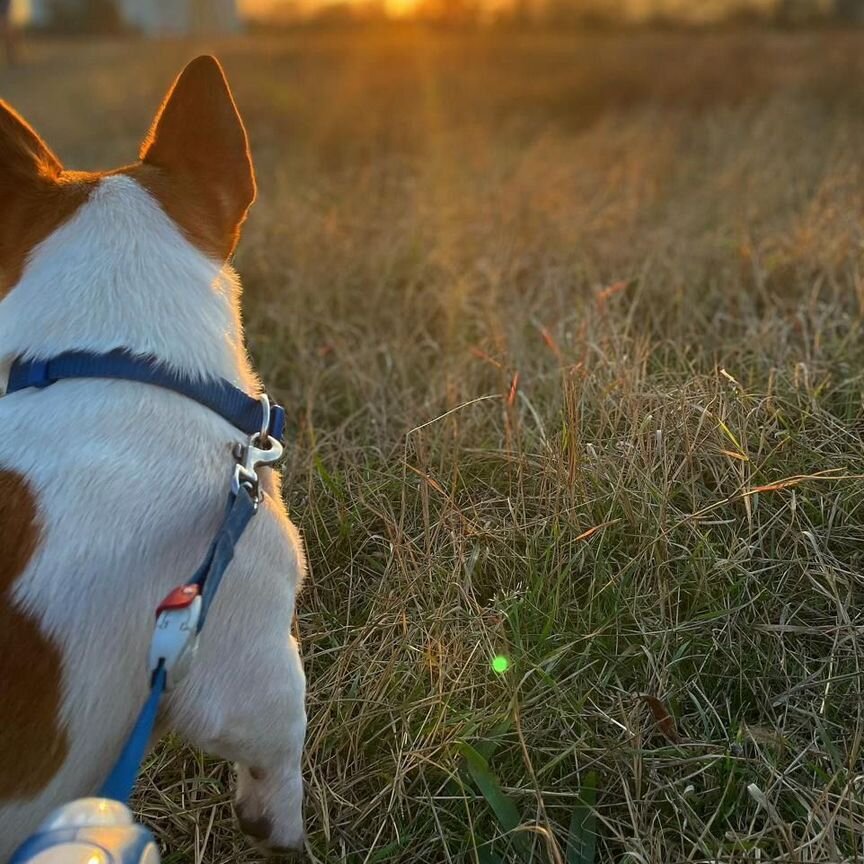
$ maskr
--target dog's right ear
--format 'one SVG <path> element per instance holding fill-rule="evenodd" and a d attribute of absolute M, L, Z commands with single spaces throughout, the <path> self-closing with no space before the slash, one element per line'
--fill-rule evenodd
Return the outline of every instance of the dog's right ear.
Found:
<path fill-rule="evenodd" d="M 0 101 L 0 200 L 5 206 L 22 184 L 56 180 L 62 170 L 62 165 L 36 132 L 6 102 Z"/>

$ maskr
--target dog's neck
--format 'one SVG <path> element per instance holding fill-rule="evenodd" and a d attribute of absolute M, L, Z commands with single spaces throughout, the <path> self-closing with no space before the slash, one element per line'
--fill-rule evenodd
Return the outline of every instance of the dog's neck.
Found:
<path fill-rule="evenodd" d="M 236 277 L 229 266 L 221 266 L 194 247 L 146 190 L 128 176 L 114 175 L 103 178 L 73 217 L 33 250 L 20 282 L 0 304 L 0 374 L 19 356 L 48 357 L 70 350 L 103 352 L 118 348 L 155 356 L 164 363 L 195 378 L 222 377 L 243 388 L 255 389 L 255 380 L 243 344 Z"/>

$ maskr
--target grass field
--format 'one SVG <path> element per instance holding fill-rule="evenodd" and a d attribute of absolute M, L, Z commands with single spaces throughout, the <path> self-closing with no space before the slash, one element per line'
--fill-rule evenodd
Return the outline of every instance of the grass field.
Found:
<path fill-rule="evenodd" d="M 236 262 L 246 286 L 249 343 L 260 369 L 291 415 L 285 489 L 292 516 L 306 534 L 311 569 L 298 614 L 310 689 L 306 795 L 311 862 L 495 863 L 858 862 L 864 860 L 864 720 L 862 671 L 864 530 L 864 33 L 447 34 L 406 27 L 378 32 L 302 32 L 214 46 L 34 42 L 27 67 L 0 74 L 0 95 L 16 103 L 73 167 L 104 167 L 130 160 L 164 90 L 185 59 L 202 46 L 219 50 L 250 129 L 261 191 Z M 136 801 L 167 846 L 166 864 L 258 862 L 232 826 L 228 767 L 168 741 L 151 760 Z M 491 669 L 496 654 L 510 660 L 503 675 Z"/>

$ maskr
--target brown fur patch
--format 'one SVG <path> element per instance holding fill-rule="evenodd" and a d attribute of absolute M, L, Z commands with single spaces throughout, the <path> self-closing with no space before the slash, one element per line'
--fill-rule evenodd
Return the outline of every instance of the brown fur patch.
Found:
<path fill-rule="evenodd" d="M 141 164 L 123 171 L 144 185 L 193 242 L 207 254 L 224 261 L 233 253 L 239 238 L 240 228 L 256 195 L 254 173 L 245 130 L 220 64 L 212 56 L 202 56 L 189 63 L 177 79 L 165 99 L 141 150 Z"/>
<path fill-rule="evenodd" d="M 189 241 L 208 256 L 219 261 L 227 260 L 234 251 L 239 236 L 239 224 L 233 232 L 226 232 L 224 225 L 220 220 L 213 218 L 212 211 L 206 195 L 201 195 L 193 182 L 181 175 L 175 176 L 158 167 L 144 163 L 138 163 L 118 171 L 134 179 L 154 197 L 166 213 L 180 228 Z"/>
<path fill-rule="evenodd" d="M 36 621 L 13 605 L 11 596 L 15 583 L 37 549 L 40 533 L 35 497 L 23 477 L 13 472 L 0 470 L 0 633 L 0 781 L 0 801 L 32 797 L 46 787 L 64 762 L 68 751 L 68 741 L 59 719 L 61 700 L 61 658 L 59 648 L 42 634 Z"/>
<path fill-rule="evenodd" d="M 9 106 L 0 101 L 0 246 L 0 300 L 18 283 L 31 250 L 70 218 L 85 201 L 99 176 L 63 171 L 59 162 L 33 129 Z"/>

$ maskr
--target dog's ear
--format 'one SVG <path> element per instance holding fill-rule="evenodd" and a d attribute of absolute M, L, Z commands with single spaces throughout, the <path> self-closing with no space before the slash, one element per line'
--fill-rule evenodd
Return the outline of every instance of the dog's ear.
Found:
<path fill-rule="evenodd" d="M 62 170 L 62 165 L 35 131 L 9 106 L 0 99 L 0 195 L 4 204 L 8 202 L 10 196 L 24 184 L 56 179 Z"/>
<path fill-rule="evenodd" d="M 213 56 L 201 56 L 188 64 L 169 91 L 142 146 L 140 156 L 143 164 L 157 169 L 175 182 L 175 194 L 195 197 L 198 202 L 206 203 L 206 218 L 212 220 L 213 244 L 226 258 L 232 252 L 239 236 L 239 229 L 255 196 L 255 178 L 245 130 L 221 67 Z"/>
<path fill-rule="evenodd" d="M 59 161 L 32 128 L 9 106 L 0 101 L 0 300 L 19 281 L 31 250 L 70 217 L 86 200 L 89 193 L 88 184 L 79 176 L 65 174 Z"/>

